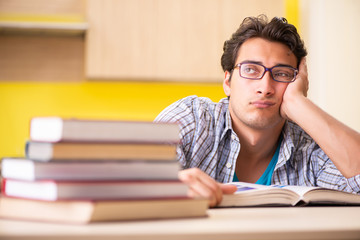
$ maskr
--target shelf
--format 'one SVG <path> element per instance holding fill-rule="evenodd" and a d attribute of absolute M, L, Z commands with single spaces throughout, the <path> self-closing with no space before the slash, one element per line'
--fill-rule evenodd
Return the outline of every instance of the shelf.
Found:
<path fill-rule="evenodd" d="M 72 35 L 84 35 L 88 28 L 88 23 L 84 22 L 75 23 L 71 23 L 65 22 L 66 23 L 56 22 L 23 22 L 13 21 L 15 22 L 8 21 L 0 22 L 0 34 L 11 34 L 15 33 L 36 34 L 49 34 Z"/>

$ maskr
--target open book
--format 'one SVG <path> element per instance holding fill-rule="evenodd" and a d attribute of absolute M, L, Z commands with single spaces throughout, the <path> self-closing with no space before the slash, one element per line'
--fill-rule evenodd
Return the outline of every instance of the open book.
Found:
<path fill-rule="evenodd" d="M 236 185 L 238 189 L 234 194 L 228 195 L 224 195 L 219 207 L 231 207 L 254 206 L 284 206 L 315 205 L 360 205 L 360 195 L 319 187 L 295 186 L 284 186 L 274 185 L 268 186 L 256 184 L 240 182 L 234 182 L 229 184 Z"/>

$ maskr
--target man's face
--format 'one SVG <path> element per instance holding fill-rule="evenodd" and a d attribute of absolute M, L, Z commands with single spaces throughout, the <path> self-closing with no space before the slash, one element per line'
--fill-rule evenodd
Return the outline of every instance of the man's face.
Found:
<path fill-rule="evenodd" d="M 229 80 L 230 73 L 226 71 L 224 83 L 223 83 L 225 94 L 230 97 L 229 104 L 229 108 L 233 123 L 235 127 L 239 127 L 243 125 L 259 130 L 264 129 L 271 128 L 284 123 L 284 119 L 280 115 L 280 108 L 282 101 L 283 95 L 289 83 L 277 82 L 272 79 L 269 71 L 266 72 L 262 79 L 258 80 L 251 80 L 240 77 L 239 72 L 239 68 L 235 68 Z M 260 38 L 251 38 L 244 42 L 240 48 L 238 54 L 235 64 L 246 62 L 256 62 L 261 64 L 268 68 L 279 65 L 288 65 L 296 68 L 297 64 L 297 60 L 295 56 L 286 45 L 278 42 L 273 42 Z"/>

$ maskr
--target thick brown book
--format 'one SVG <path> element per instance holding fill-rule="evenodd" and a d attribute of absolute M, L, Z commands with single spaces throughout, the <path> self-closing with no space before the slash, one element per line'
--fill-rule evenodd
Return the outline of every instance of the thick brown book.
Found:
<path fill-rule="evenodd" d="M 3 179 L 2 192 L 5 196 L 25 198 L 40 200 L 57 201 L 55 200 L 86 199 L 98 200 L 109 199 L 137 199 L 187 197 L 188 187 L 185 183 L 179 181 L 82 181 L 84 182 L 78 181 L 77 182 L 45 180 L 39 181 L 27 181 L 12 179 Z"/>
<path fill-rule="evenodd" d="M 36 117 L 31 120 L 30 127 L 30 139 L 33 141 L 49 142 L 70 141 L 104 142 L 147 142 L 170 143 L 177 143 L 180 141 L 179 136 L 179 126 L 174 123 L 160 123 L 141 121 L 90 120 L 78 119 L 65 119 L 57 117 Z"/>
<path fill-rule="evenodd" d="M 93 142 L 89 143 L 79 142 L 61 142 L 53 143 L 28 141 L 26 145 L 26 157 L 30 159 L 40 161 L 63 160 L 80 160 L 78 159 L 87 160 L 135 160 L 162 160 L 169 161 L 176 160 L 176 145 L 174 144 L 139 143 L 97 143 Z"/>
<path fill-rule="evenodd" d="M 24 220 L 52 222 L 69 223 L 84 224 L 92 222 L 131 220 L 156 219 L 173 218 L 205 217 L 208 206 L 208 201 L 204 199 L 193 199 L 189 198 L 179 199 L 162 199 L 125 201 L 121 200 L 107 201 L 82 201 L 78 200 L 70 201 L 44 201 L 5 197 L 0 197 L 0 217 L 4 218 Z"/>

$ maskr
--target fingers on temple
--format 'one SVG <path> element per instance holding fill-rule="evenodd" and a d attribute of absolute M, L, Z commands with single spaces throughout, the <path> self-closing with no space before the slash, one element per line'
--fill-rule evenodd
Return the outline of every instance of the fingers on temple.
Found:
<path fill-rule="evenodd" d="M 306 72 L 307 74 L 307 68 L 306 57 L 303 57 L 305 58 L 301 58 L 303 59 L 301 60 L 299 68 L 300 72 Z"/>

